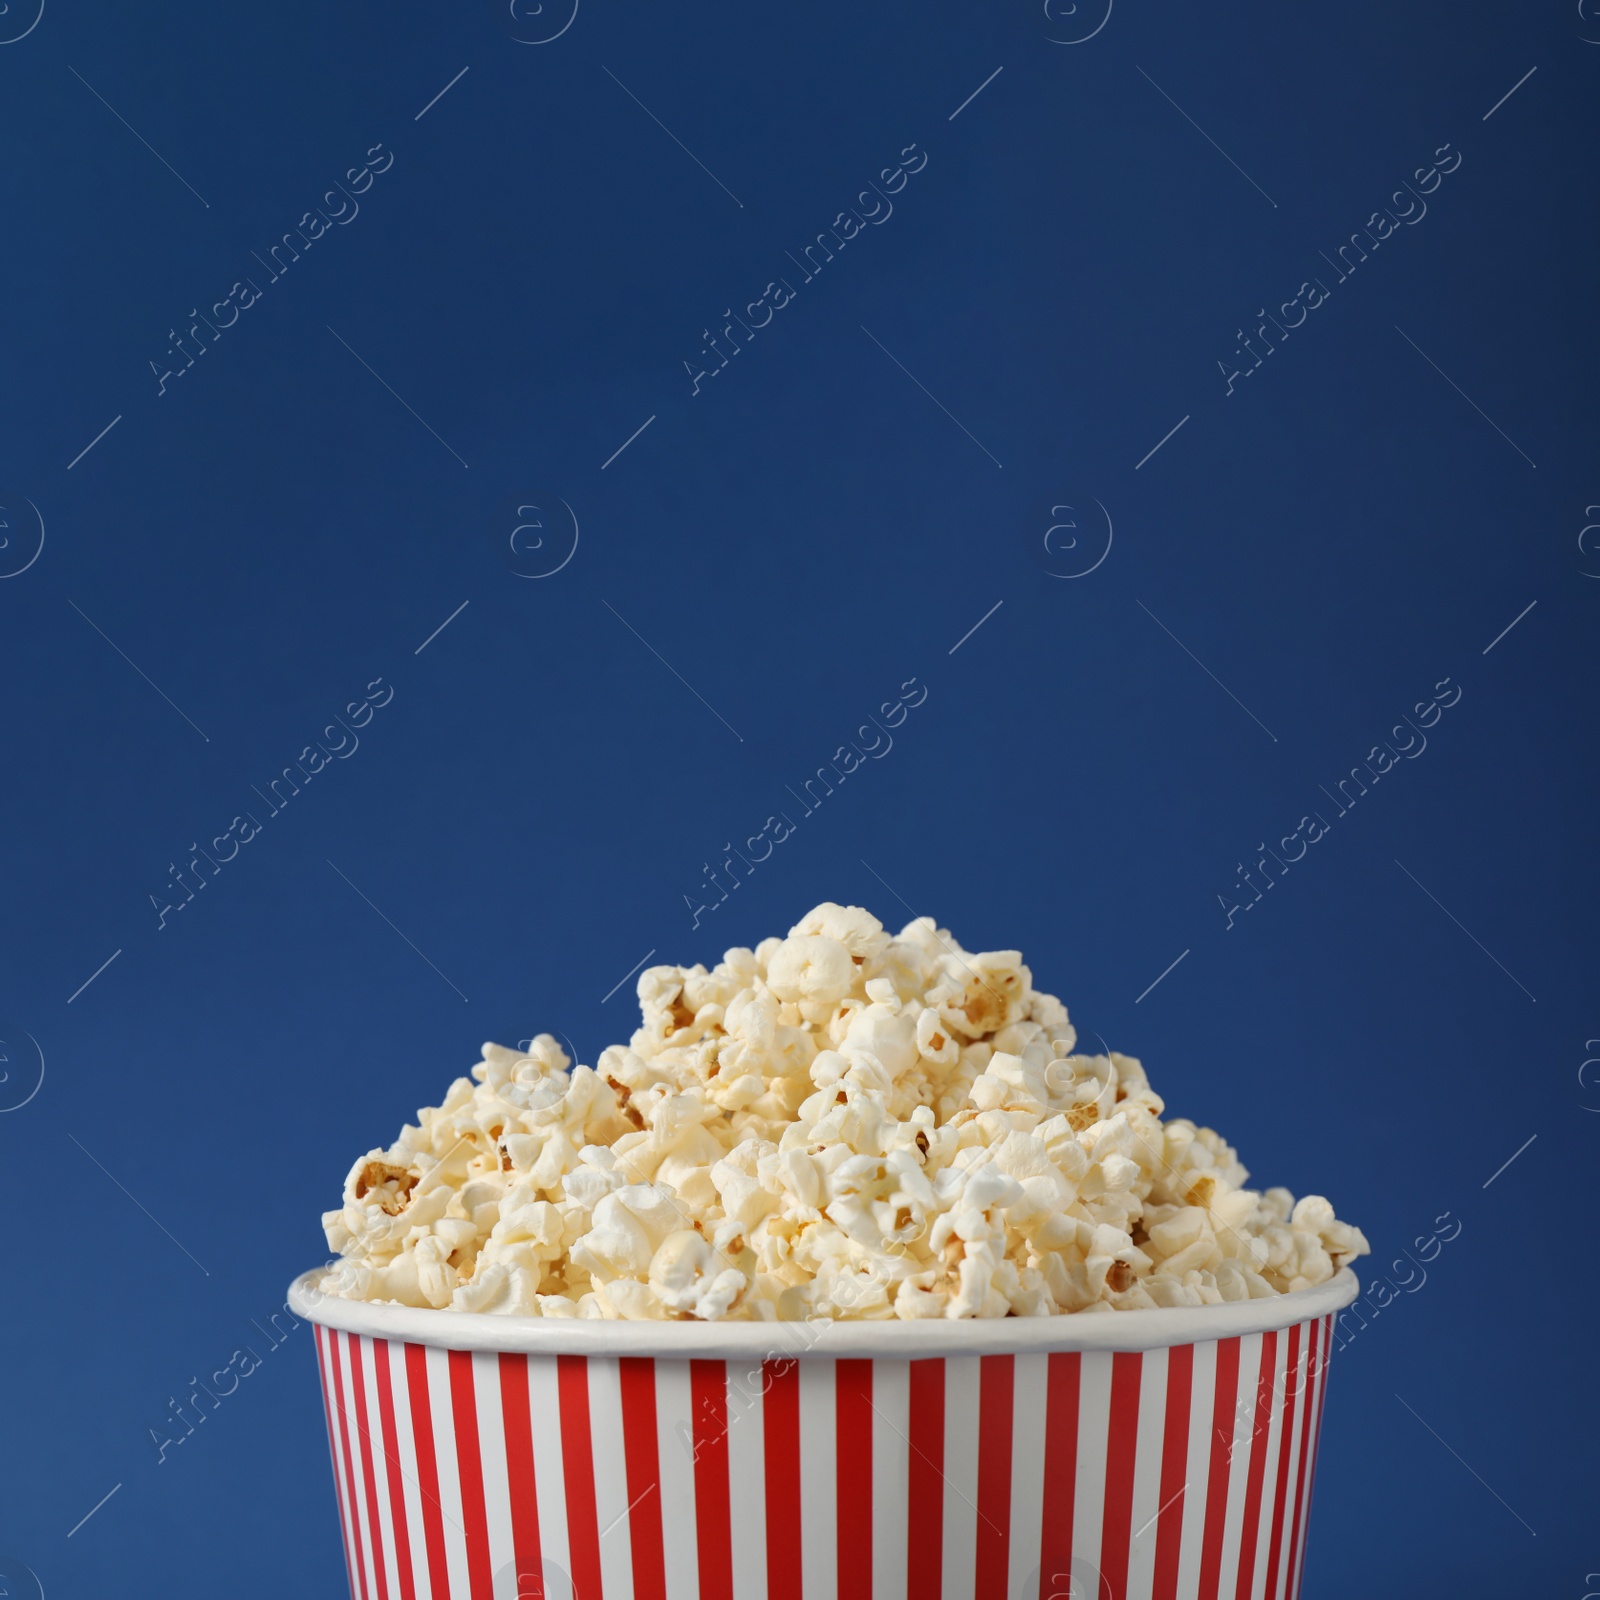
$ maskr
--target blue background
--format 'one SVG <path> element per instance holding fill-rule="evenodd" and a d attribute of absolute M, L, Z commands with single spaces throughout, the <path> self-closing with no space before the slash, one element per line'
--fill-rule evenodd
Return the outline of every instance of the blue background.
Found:
<path fill-rule="evenodd" d="M 630 1030 L 631 984 L 601 999 L 640 957 L 710 962 L 828 898 L 865 904 L 891 925 L 932 912 L 971 948 L 1020 947 L 1084 1036 L 1141 1056 L 1170 1109 L 1221 1128 L 1260 1182 L 1326 1193 L 1374 1242 L 1369 1279 L 1448 1211 L 1462 1232 L 1336 1362 L 1305 1593 L 1582 1594 L 1600 1555 L 1594 1519 L 1594 1178 L 1600 1114 L 1592 740 L 1600 577 L 1593 257 L 1600 22 L 1569 4 L 1088 5 L 585 6 L 555 40 L 561 17 L 405 1 L 231 12 L 51 2 L 34 30 L 0 50 L 8 381 L 0 389 L 7 573 L 42 551 L 0 586 L 9 926 L 0 1135 L 8 1220 L 0 1547 L 55 1595 L 340 1595 L 344 1581 L 309 1335 L 298 1331 L 164 1463 L 147 1435 L 191 1375 L 220 1367 L 325 1250 L 318 1223 L 348 1166 L 476 1060 L 477 1043 L 560 1031 L 585 1061 Z M 1320 796 L 1446 676 L 1463 691 L 1420 753 L 1339 818 Z M 929 689 L 885 752 L 806 818 L 787 795 L 911 677 Z M 788 260 L 913 142 L 929 156 L 893 209 L 805 284 Z M 1463 157 L 1419 219 L 1339 283 L 1324 260 L 1446 142 Z M 395 696 L 276 817 L 253 794 L 380 676 Z M 394 163 L 276 283 L 253 260 L 379 143 Z M 1230 395 L 1217 364 L 1306 278 L 1322 277 L 1329 300 Z M 1230 929 L 1219 904 L 1260 852 L 1320 809 L 1330 833 Z M 788 276 L 796 298 L 695 395 L 684 364 L 770 281 Z M 786 809 L 796 833 L 694 927 L 706 865 Z M 249 811 L 262 831 L 162 928 L 169 868 Z M 261 299 L 159 394 L 169 337 L 251 275 Z"/>

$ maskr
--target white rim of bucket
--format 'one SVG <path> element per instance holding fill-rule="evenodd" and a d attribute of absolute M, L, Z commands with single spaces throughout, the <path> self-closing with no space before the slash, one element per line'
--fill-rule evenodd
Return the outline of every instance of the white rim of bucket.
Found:
<path fill-rule="evenodd" d="M 665 1359 L 781 1360 L 789 1358 L 910 1359 L 1073 1351 L 1143 1351 L 1278 1330 L 1342 1310 L 1356 1298 L 1361 1285 L 1348 1266 L 1327 1283 L 1292 1293 L 1217 1305 L 1028 1317 L 862 1321 L 820 1318 L 791 1322 L 632 1321 L 584 1318 L 549 1318 L 470 1313 L 352 1300 L 320 1292 L 314 1285 L 326 1267 L 303 1274 L 290 1286 L 287 1303 L 292 1312 L 323 1327 L 364 1336 L 453 1350 Z"/>

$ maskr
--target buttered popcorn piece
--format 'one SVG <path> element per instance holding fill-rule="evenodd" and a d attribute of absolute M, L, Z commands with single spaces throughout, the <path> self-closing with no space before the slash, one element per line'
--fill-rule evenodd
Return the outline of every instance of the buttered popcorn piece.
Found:
<path fill-rule="evenodd" d="M 690 1320 L 1035 1316 L 1219 1303 L 1281 1294 L 1323 1283 L 1369 1245 L 1322 1197 L 1253 1191 L 1233 1149 L 1211 1129 L 1171 1120 L 1134 1057 L 1081 1055 L 1063 1003 L 1037 990 L 1019 952 L 969 953 L 926 917 L 892 936 L 864 909 L 826 903 L 756 949 L 731 949 L 714 968 L 651 967 L 637 981 L 642 1023 L 629 1040 L 576 1067 L 551 1035 L 539 1035 L 525 1054 L 485 1043 L 480 1062 L 385 1150 L 371 1150 L 351 1167 L 340 1207 L 322 1218 L 329 1244 L 341 1256 L 320 1287 L 349 1298 L 504 1315 Z"/>

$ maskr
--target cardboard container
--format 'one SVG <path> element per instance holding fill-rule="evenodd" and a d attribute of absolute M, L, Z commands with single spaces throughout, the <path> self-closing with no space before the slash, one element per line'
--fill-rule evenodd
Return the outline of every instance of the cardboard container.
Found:
<path fill-rule="evenodd" d="M 1348 1268 L 1329 1283 L 1297 1294 L 1221 1306 L 1028 1319 L 714 1324 L 508 1318 L 360 1303 L 319 1295 L 309 1273 L 290 1288 L 289 1307 L 314 1323 L 352 1597 L 356 1600 L 1107 1600 L 1291 1600 L 1298 1594 L 1333 1320 L 1359 1289 Z"/>

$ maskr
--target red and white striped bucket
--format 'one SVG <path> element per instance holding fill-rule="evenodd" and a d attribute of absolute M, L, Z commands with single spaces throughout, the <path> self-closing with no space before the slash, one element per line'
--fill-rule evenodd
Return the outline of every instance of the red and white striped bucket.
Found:
<path fill-rule="evenodd" d="M 294 1284 L 288 1304 L 315 1327 L 352 1596 L 357 1600 L 1158 1600 L 1293 1600 L 1299 1588 L 1333 1320 L 1359 1288 L 1348 1269 L 1327 1285 L 1291 1296 L 1213 1307 L 1002 1321 L 715 1325 L 500 1318 L 356 1303 L 318 1295 L 313 1273 Z"/>

